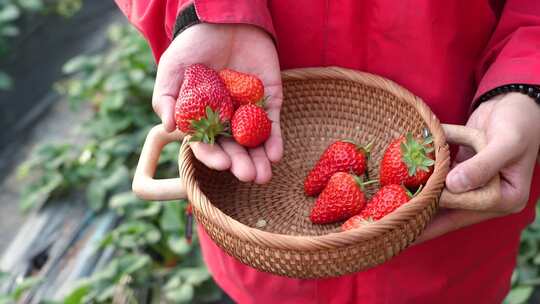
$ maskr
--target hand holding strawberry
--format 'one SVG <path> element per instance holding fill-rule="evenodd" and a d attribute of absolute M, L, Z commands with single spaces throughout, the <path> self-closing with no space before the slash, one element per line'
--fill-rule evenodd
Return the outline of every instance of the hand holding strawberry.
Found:
<path fill-rule="evenodd" d="M 191 144 L 195 156 L 208 167 L 219 170 L 229 170 L 242 181 L 254 181 L 258 183 L 266 183 L 271 177 L 271 169 L 270 162 L 276 162 L 281 159 L 283 152 L 283 146 L 279 124 L 279 118 L 282 99 L 282 92 L 280 70 L 276 50 L 273 42 L 269 35 L 255 26 L 246 25 L 204 24 L 191 26 L 175 38 L 160 58 L 152 102 L 154 109 L 161 119 L 166 130 L 172 132 L 175 128 L 175 106 L 183 82 L 186 67 L 193 64 L 201 63 L 217 71 L 228 68 L 255 75 L 262 81 L 266 95 L 270 96 L 265 107 L 272 125 L 270 136 L 262 146 L 247 149 L 235 142 L 233 138 L 221 138 L 213 145 L 198 142 Z M 219 119 L 222 123 L 227 117 L 219 113 Z M 192 93 L 205 97 L 205 93 L 194 91 Z M 215 134 L 220 128 L 212 129 Z M 189 95 L 182 98 L 190 99 Z M 217 110 L 211 106 L 213 111 Z"/>

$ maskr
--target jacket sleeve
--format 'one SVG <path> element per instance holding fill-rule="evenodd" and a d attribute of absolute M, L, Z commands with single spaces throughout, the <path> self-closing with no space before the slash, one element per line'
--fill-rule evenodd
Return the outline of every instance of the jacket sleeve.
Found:
<path fill-rule="evenodd" d="M 139 30 L 149 43 L 155 58 L 158 62 L 161 55 L 166 49 L 172 40 L 174 26 L 177 17 L 182 10 L 193 2 L 198 17 L 201 22 L 214 23 L 241 23 L 254 25 L 263 29 L 275 38 L 275 34 L 271 17 L 266 0 L 114 0 L 121 10 L 132 24 Z"/>
<path fill-rule="evenodd" d="M 486 92 L 503 85 L 520 83 L 521 84 L 540 85 L 540 3 L 536 0 L 508 0 L 505 5 L 499 22 L 492 36 L 482 57 L 476 73 L 478 88 L 474 98 L 475 101 Z"/>

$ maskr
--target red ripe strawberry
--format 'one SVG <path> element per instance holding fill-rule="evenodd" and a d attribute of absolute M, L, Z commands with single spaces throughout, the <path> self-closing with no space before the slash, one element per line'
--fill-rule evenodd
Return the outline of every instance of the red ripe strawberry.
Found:
<path fill-rule="evenodd" d="M 365 218 L 369 218 L 370 217 L 365 217 L 365 215 L 363 215 L 363 210 L 367 210 L 364 208 L 361 213 L 354 216 L 350 218 L 344 223 L 340 226 L 343 231 L 351 230 L 351 229 L 359 227 L 370 222 Z"/>
<path fill-rule="evenodd" d="M 383 186 L 393 184 L 401 184 L 411 188 L 416 188 L 426 183 L 433 170 L 434 160 L 432 159 L 433 155 L 433 148 L 429 145 L 433 142 L 430 136 L 422 141 L 413 138 L 412 134 L 408 133 L 406 137 L 402 136 L 392 141 L 386 150 L 381 161 L 380 168 L 380 184 Z"/>
<path fill-rule="evenodd" d="M 364 209 L 360 214 L 365 219 L 379 220 L 386 215 L 392 212 L 400 206 L 404 204 L 410 200 L 412 194 L 401 185 L 392 184 L 384 186 L 377 191 L 373 196 Z"/>
<path fill-rule="evenodd" d="M 369 144 L 365 147 L 358 146 L 351 142 L 345 141 L 337 141 L 330 145 L 324 152 L 314 167 L 309 173 L 304 182 L 304 190 L 307 196 L 314 196 L 320 193 L 324 188 L 330 179 L 332 175 L 338 172 L 350 172 L 360 176 L 364 174 L 367 166 L 367 162 L 370 146 Z"/>
<path fill-rule="evenodd" d="M 362 183 L 361 179 L 358 176 L 343 172 L 339 172 L 332 175 L 327 185 L 316 201 L 314 207 L 311 212 L 310 217 L 311 222 L 315 224 L 325 224 L 340 221 L 348 218 L 359 213 L 367 202 L 363 190 L 363 186 L 371 182 Z"/>
<path fill-rule="evenodd" d="M 214 143 L 216 136 L 224 133 L 225 129 L 225 124 L 231 119 L 233 112 L 233 106 L 227 89 L 217 72 L 202 64 L 194 64 L 186 68 L 184 75 L 184 80 L 175 107 L 175 118 L 177 126 L 181 131 L 192 135 L 192 140 L 197 141 L 202 141 L 208 143 Z"/>
<path fill-rule="evenodd" d="M 247 104 L 239 107 L 234 114 L 231 124 L 232 134 L 237 143 L 243 146 L 251 148 L 255 147 L 263 143 L 269 138 L 271 131 L 271 122 L 263 108 L 252 104 Z"/>
<path fill-rule="evenodd" d="M 262 100 L 264 92 L 264 87 L 262 81 L 254 75 L 240 72 L 230 69 L 223 69 L 218 73 L 224 82 L 230 93 L 235 109 L 242 105 L 251 103 L 254 104 Z"/>

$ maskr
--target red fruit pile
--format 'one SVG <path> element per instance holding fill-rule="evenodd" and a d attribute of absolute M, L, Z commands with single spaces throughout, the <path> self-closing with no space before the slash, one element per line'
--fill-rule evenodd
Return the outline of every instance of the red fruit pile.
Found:
<path fill-rule="evenodd" d="M 392 141 L 385 151 L 380 164 L 380 170 L 379 183 L 381 187 L 368 201 L 364 192 L 364 186 L 378 181 L 362 182 L 361 176 L 366 173 L 370 146 L 364 147 L 358 146 L 348 141 L 337 141 L 329 146 L 304 181 L 304 190 L 307 196 L 314 196 L 320 193 L 310 214 L 310 220 L 315 224 L 324 224 L 347 220 L 342 226 L 342 230 L 349 230 L 370 222 L 379 220 L 410 200 L 414 196 L 409 190 L 420 190 L 432 173 L 434 164 L 432 143 L 431 136 L 424 139 L 416 139 L 410 133 Z"/>
<path fill-rule="evenodd" d="M 253 148 L 265 142 L 270 135 L 271 127 L 271 122 L 263 108 L 262 99 L 264 92 L 262 81 L 255 76 L 228 69 L 218 72 L 202 64 L 194 64 L 187 67 L 184 73 L 184 80 L 175 107 L 175 119 L 178 129 L 190 135 L 193 141 L 200 141 L 211 144 L 215 143 L 217 137 L 221 135 L 228 136 L 232 135 L 237 142 L 246 147 Z"/>

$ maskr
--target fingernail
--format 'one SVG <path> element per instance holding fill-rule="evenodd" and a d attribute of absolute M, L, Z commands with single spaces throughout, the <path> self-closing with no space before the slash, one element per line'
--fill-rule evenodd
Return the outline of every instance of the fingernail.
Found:
<path fill-rule="evenodd" d="M 454 191 L 455 192 L 462 192 L 466 191 L 470 189 L 470 181 L 467 176 L 460 171 L 452 173 L 449 178 L 449 182 L 450 190 Z"/>

